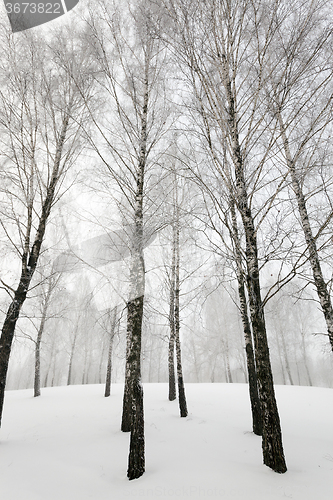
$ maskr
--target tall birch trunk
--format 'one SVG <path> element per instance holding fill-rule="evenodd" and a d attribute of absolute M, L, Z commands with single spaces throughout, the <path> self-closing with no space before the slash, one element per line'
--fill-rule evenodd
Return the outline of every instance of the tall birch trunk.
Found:
<path fill-rule="evenodd" d="M 126 362 L 127 368 L 126 374 L 128 391 L 127 394 L 128 401 L 126 406 L 124 406 L 123 411 L 129 410 L 130 430 L 131 434 L 130 439 L 130 449 L 129 454 L 127 476 L 130 480 L 138 478 L 144 473 L 145 469 L 144 417 L 143 410 L 143 390 L 141 380 L 141 343 L 143 312 L 145 281 L 145 275 L 144 260 L 142 248 L 143 221 L 142 204 L 143 176 L 144 171 L 142 166 L 141 174 L 138 180 L 138 189 L 136 219 L 136 231 L 134 245 L 136 247 L 132 261 L 131 278 L 131 291 L 129 300 L 127 304 L 127 333 L 129 340 L 128 357 Z"/>
<path fill-rule="evenodd" d="M 263 458 L 264 464 L 268 466 L 278 473 L 283 473 L 287 470 L 282 442 L 282 437 L 279 414 L 276 402 L 267 338 L 264 314 L 260 291 L 259 272 L 256 237 L 253 221 L 249 207 L 247 207 L 242 215 L 246 234 L 247 280 L 249 295 L 250 312 L 254 338 L 258 386 L 263 420 L 262 439 Z"/>
<path fill-rule="evenodd" d="M 185 418 L 188 414 L 183 376 L 181 355 L 180 332 L 180 304 L 179 300 L 180 288 L 180 255 L 179 238 L 180 234 L 179 223 L 179 215 L 177 195 L 177 186 L 176 189 L 176 205 L 175 203 L 176 220 L 174 226 L 174 237 L 175 259 L 175 281 L 174 302 L 175 306 L 174 311 L 174 327 L 176 348 L 177 370 L 178 392 L 180 416 Z"/>
<path fill-rule="evenodd" d="M 325 319 L 330 344 L 333 351 L 333 310 L 331 298 L 326 283 L 324 279 L 317 248 L 316 241 L 313 235 L 311 225 L 309 219 L 305 198 L 297 175 L 295 162 L 292 157 L 286 132 L 281 114 L 278 110 L 278 116 L 281 134 L 288 167 L 292 183 L 292 187 L 295 193 L 303 231 L 309 254 L 309 259 L 318 296 Z"/>
<path fill-rule="evenodd" d="M 129 383 L 129 388 L 131 400 L 131 424 L 130 447 L 128 462 L 128 467 L 127 476 L 130 480 L 138 478 L 145 472 L 145 453 L 144 430 L 143 390 L 141 382 L 141 335 L 144 297 L 142 296 L 129 301 L 127 305 L 128 313 L 128 327 L 131 333 L 131 343 L 129 353 L 129 360 L 131 373 Z"/>
<path fill-rule="evenodd" d="M 130 428 L 131 432 L 127 476 L 129 480 L 139 478 L 145 471 L 145 454 L 144 421 L 143 392 L 141 380 L 141 342 L 144 298 L 145 288 L 145 267 L 143 251 L 143 207 L 144 177 L 147 158 L 147 128 L 149 93 L 149 50 L 145 57 L 144 95 L 141 118 L 140 153 L 136 180 L 137 186 L 135 204 L 135 231 L 132 250 L 131 287 L 130 297 L 127 306 L 127 333 L 129 341 L 128 356 L 126 370 L 126 375 L 128 387 L 127 397 L 130 402 L 130 408 L 128 402 L 123 411 L 130 409 Z"/>
<path fill-rule="evenodd" d="M 262 436 L 263 463 L 276 472 L 283 473 L 287 470 L 284 454 L 280 421 L 275 395 L 269 352 L 263 306 L 261 296 L 256 232 L 254 222 L 249 204 L 244 173 L 244 164 L 239 141 L 238 124 L 236 113 L 236 104 L 233 89 L 229 75 L 226 55 L 222 52 L 221 59 L 225 89 L 228 106 L 228 128 L 230 133 L 232 157 L 235 171 L 236 187 L 236 203 L 241 216 L 245 234 L 246 246 L 247 282 L 251 320 L 255 347 L 255 355 L 259 396 L 261 405 L 263 426 Z"/>
<path fill-rule="evenodd" d="M 248 313 L 247 302 L 245 290 L 245 283 L 241 263 L 241 258 L 240 245 L 234 201 L 231 199 L 229 204 L 232 218 L 232 237 L 234 241 L 235 255 L 237 270 L 238 293 L 239 297 L 241 317 L 242 321 L 245 341 L 245 347 L 247 363 L 248 381 L 252 415 L 252 426 L 254 434 L 262 436 L 262 414 L 258 390 L 257 377 L 251 328 Z"/>

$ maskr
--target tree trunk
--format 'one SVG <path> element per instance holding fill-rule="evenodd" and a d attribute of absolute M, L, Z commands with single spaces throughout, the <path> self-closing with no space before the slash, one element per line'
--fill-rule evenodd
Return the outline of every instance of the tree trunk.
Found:
<path fill-rule="evenodd" d="M 228 339 L 226 339 L 225 350 L 226 371 L 227 375 L 227 379 L 228 383 L 233 383 L 233 381 L 231 371 L 230 363 L 229 350 L 229 346 Z"/>
<path fill-rule="evenodd" d="M 305 198 L 299 181 L 297 175 L 295 165 L 290 151 L 289 144 L 281 114 L 279 111 L 278 116 L 283 144 L 288 167 L 292 182 L 292 187 L 295 194 L 301 219 L 302 228 L 304 233 L 305 239 L 309 253 L 309 259 L 316 288 L 318 296 L 325 319 L 330 343 L 333 351 L 333 309 L 330 295 L 325 281 L 323 275 L 317 249 L 316 241 L 313 235 L 308 215 Z"/>
<path fill-rule="evenodd" d="M 224 75 L 224 81 L 228 103 L 228 113 L 232 147 L 232 153 L 235 171 L 236 185 L 236 197 L 237 207 L 240 213 L 245 233 L 246 244 L 247 281 L 250 311 L 254 340 L 258 387 L 263 419 L 262 446 L 264 464 L 271 468 L 276 472 L 283 473 L 287 471 L 282 442 L 282 436 L 279 415 L 276 402 L 267 338 L 265 321 L 260 289 L 258 256 L 256 232 L 252 215 L 249 205 L 244 174 L 244 165 L 239 141 L 238 124 L 235 107 L 235 100 L 233 95 L 231 82 L 229 78 L 226 55 L 222 53 L 221 58 Z"/>
<path fill-rule="evenodd" d="M 177 368 L 178 390 L 179 402 L 180 416 L 185 418 L 188 414 L 182 368 L 181 354 L 180 335 L 179 336 L 180 328 L 180 309 L 179 304 L 180 282 L 179 268 L 180 264 L 179 232 L 179 226 L 178 207 L 176 207 L 177 213 L 176 223 L 175 227 L 174 236 L 174 243 L 176 252 L 175 267 L 175 288 L 174 299 L 175 303 L 174 322 L 175 336 L 176 348 Z"/>
<path fill-rule="evenodd" d="M 313 384 L 308 364 L 308 358 L 306 350 L 305 338 L 305 334 L 303 330 L 304 329 L 301 329 L 301 333 L 302 343 L 301 341 L 303 357 L 304 364 L 308 379 L 309 385 L 312 386 Z"/>
<path fill-rule="evenodd" d="M 5 389 L 8 367 L 11 350 L 15 329 L 16 323 L 19 317 L 20 310 L 26 298 L 32 275 L 22 272 L 22 273 L 19 285 L 15 293 L 14 298 L 8 309 L 2 330 L 0 341 L 0 426 L 1 424 Z"/>
<path fill-rule="evenodd" d="M 172 401 L 176 399 L 176 390 L 175 369 L 174 361 L 175 351 L 175 336 L 174 332 L 170 332 L 169 345 L 168 361 L 169 383 L 169 400 Z"/>
<path fill-rule="evenodd" d="M 127 330 L 129 339 L 128 365 L 126 375 L 130 378 L 127 382 L 130 402 L 130 412 L 129 417 L 131 425 L 130 450 L 129 452 L 127 476 L 130 480 L 138 478 L 143 475 L 145 468 L 145 453 L 143 399 L 143 389 L 141 383 L 141 343 L 145 281 L 145 267 L 143 251 L 143 200 L 144 176 L 146 163 L 148 102 L 149 98 L 149 57 L 145 62 L 145 89 L 141 120 L 140 156 L 137 174 L 137 182 L 135 216 L 135 233 L 133 243 L 133 256 L 131 272 L 131 287 L 130 298 L 127 305 Z"/>
<path fill-rule="evenodd" d="M 129 382 L 129 386 L 131 401 L 131 426 L 130 449 L 129 455 L 127 476 L 130 480 L 138 478 L 144 473 L 145 469 L 144 425 L 143 400 L 143 391 L 141 381 L 141 335 L 143 311 L 143 296 L 131 300 L 127 305 L 128 315 L 128 325 L 131 335 L 131 340 L 129 352 L 129 361 L 131 374 Z"/>
<path fill-rule="evenodd" d="M 117 307 L 114 307 L 112 312 L 113 312 L 110 326 L 109 341 L 108 359 L 107 366 L 106 376 L 105 391 L 105 397 L 109 397 L 111 393 L 111 383 L 112 361 L 112 355 L 113 341 L 115 333 L 115 329 L 117 312 Z"/>
<path fill-rule="evenodd" d="M 124 390 L 122 410 L 122 414 L 121 431 L 124 432 L 130 432 L 131 428 L 131 403 L 130 382 L 130 378 L 131 378 L 129 357 L 131 340 L 130 331 L 127 327 L 126 357 L 125 376 Z"/>
<path fill-rule="evenodd" d="M 277 347 L 278 353 L 281 369 L 283 384 L 283 385 L 287 385 L 286 377 L 285 375 L 285 371 L 282 354 L 281 352 L 281 348 L 278 333 L 276 336 Z"/>
<path fill-rule="evenodd" d="M 251 230 L 251 234 L 246 237 L 251 241 L 252 250 L 248 249 L 248 281 L 250 310 L 254 336 L 258 385 L 263 421 L 262 438 L 263 458 L 264 464 L 268 466 L 278 473 L 283 473 L 287 471 L 284 455 L 280 422 L 275 396 L 267 339 L 263 308 L 261 300 L 259 278 L 259 271 L 257 259 L 257 251 L 254 236 Z"/>
<path fill-rule="evenodd" d="M 172 250 L 172 261 L 171 265 L 170 288 L 170 301 L 169 316 L 170 334 L 169 341 L 168 362 L 169 384 L 169 400 L 172 401 L 176 399 L 176 393 L 175 370 L 174 362 L 175 356 L 175 278 L 176 256 L 176 251 L 175 246 L 173 241 Z"/>
<path fill-rule="evenodd" d="M 294 383 L 291 372 L 288 355 L 287 348 L 284 336 L 284 335 L 283 331 L 281 335 L 282 348 L 285 362 L 286 370 L 287 374 L 289 379 L 290 385 L 294 385 Z"/>
<path fill-rule="evenodd" d="M 76 343 L 76 337 L 77 333 L 75 330 L 75 334 L 71 350 L 70 355 L 67 380 L 67 385 L 71 385 L 72 381 L 72 372 L 73 360 Z"/>
<path fill-rule="evenodd" d="M 16 325 L 21 308 L 26 299 L 29 287 L 33 276 L 36 269 L 45 233 L 47 222 L 54 202 L 55 192 L 59 179 L 60 165 L 63 147 L 67 132 L 69 120 L 69 114 L 71 110 L 72 104 L 71 102 L 68 107 L 68 114 L 65 116 L 59 136 L 53 167 L 52 174 L 47 189 L 45 198 L 43 202 L 37 230 L 33 245 L 30 250 L 31 225 L 28 223 L 26 237 L 25 235 L 24 249 L 21 260 L 22 262 L 22 268 L 21 275 L 18 287 L 14 295 L 14 299 L 8 309 L 1 333 L 0 344 L 0 427 L 1 425 L 5 389 L 8 367 L 12 344 Z M 32 208 L 28 206 L 28 212 Z"/>
<path fill-rule="evenodd" d="M 41 394 L 40 371 L 40 349 L 42 337 L 44 331 L 47 315 L 47 313 L 53 288 L 52 277 L 49 278 L 47 290 L 43 307 L 42 312 L 42 316 L 40 325 L 37 336 L 35 350 L 35 366 L 34 389 L 34 397 L 39 397 Z"/>
<path fill-rule="evenodd" d="M 36 341 L 35 350 L 35 366 L 34 387 L 34 397 L 38 397 L 41 395 L 40 372 L 40 348 L 43 331 L 44 326 L 43 321 L 43 317 L 41 322 Z"/>
<path fill-rule="evenodd" d="M 85 350 L 84 359 L 83 368 L 81 384 L 84 385 L 85 383 L 86 373 L 87 357 L 87 348 L 85 345 Z"/>
<path fill-rule="evenodd" d="M 252 335 L 248 313 L 243 272 L 242 273 L 240 244 L 238 230 L 234 201 L 231 199 L 229 204 L 231 213 L 232 223 L 232 233 L 231 235 L 234 242 L 235 256 L 237 270 L 238 292 L 240 304 L 240 309 L 245 341 L 245 347 L 247 363 L 248 381 L 252 415 L 252 426 L 254 434 L 261 436 L 262 434 L 262 413 L 258 391 L 257 376 L 255 364 Z"/>
<path fill-rule="evenodd" d="M 127 305 L 127 333 L 129 341 L 128 348 L 128 356 L 126 364 L 127 372 L 126 374 L 128 391 L 127 396 L 129 400 L 129 413 L 128 418 L 130 422 L 130 430 L 131 432 L 127 476 L 130 480 L 138 478 L 144 473 L 145 469 L 144 415 L 143 414 L 143 391 L 141 381 L 141 343 L 143 311 L 145 279 L 144 260 L 142 252 L 142 219 L 138 217 L 136 235 L 134 244 L 137 246 L 132 263 L 131 276 L 131 288 L 130 299 Z M 123 413 L 127 410 L 123 407 Z"/>

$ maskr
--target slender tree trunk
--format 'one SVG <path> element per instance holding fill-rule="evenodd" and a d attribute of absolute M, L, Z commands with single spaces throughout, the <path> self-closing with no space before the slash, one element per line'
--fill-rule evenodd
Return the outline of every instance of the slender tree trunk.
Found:
<path fill-rule="evenodd" d="M 113 343 L 115 332 L 116 321 L 117 311 L 117 307 L 113 307 L 111 322 L 110 326 L 109 341 L 108 358 L 106 375 L 105 392 L 105 397 L 109 397 L 111 393 L 111 383 L 112 361 L 112 355 Z"/>
<path fill-rule="evenodd" d="M 85 382 L 86 368 L 87 353 L 85 350 L 84 362 L 82 376 L 81 384 L 84 385 Z"/>
<path fill-rule="evenodd" d="M 297 375 L 298 384 L 300 387 L 301 383 L 301 379 L 300 375 L 299 364 L 298 364 L 296 356 L 295 355 L 295 360 Z"/>
<path fill-rule="evenodd" d="M 283 361 L 283 357 L 281 352 L 281 348 L 278 334 L 276 337 L 278 354 L 280 363 L 282 376 L 283 384 L 283 385 L 287 385 L 286 377 L 285 374 L 285 370 Z"/>
<path fill-rule="evenodd" d="M 40 324 L 40 327 L 38 331 L 35 348 L 35 365 L 34 386 L 34 397 L 39 397 L 41 394 L 40 373 L 40 349 L 42 334 L 43 331 Z"/>
<path fill-rule="evenodd" d="M 280 474 L 287 471 L 282 442 L 282 436 L 279 416 L 276 401 L 267 338 L 265 321 L 260 289 L 258 256 L 256 232 L 251 211 L 249 204 L 244 175 L 244 165 L 240 145 L 238 130 L 238 122 L 235 107 L 235 101 L 229 76 L 226 56 L 222 53 L 221 58 L 224 75 L 224 82 L 227 96 L 229 124 L 231 135 L 233 160 L 235 169 L 236 185 L 236 197 L 237 207 L 240 213 L 245 233 L 246 245 L 247 281 L 250 311 L 254 340 L 258 387 L 263 419 L 262 446 L 264 464 Z"/>
<path fill-rule="evenodd" d="M 77 331 L 75 331 L 75 334 L 71 349 L 69 363 L 67 381 L 67 385 L 71 385 L 72 381 L 72 373 L 73 359 L 75 350 L 77 334 Z"/>
<path fill-rule="evenodd" d="M 284 123 L 280 112 L 278 112 L 278 116 L 283 144 L 293 188 L 296 198 L 301 219 L 301 222 L 309 254 L 309 259 L 318 296 L 325 319 L 330 343 L 333 351 L 333 309 L 330 295 L 325 281 L 323 275 L 317 249 L 316 241 L 313 235 L 308 215 L 305 198 L 297 174 L 295 164 L 290 151 L 289 142 L 286 135 Z"/>
<path fill-rule="evenodd" d="M 20 310 L 25 300 L 32 276 L 25 272 L 22 272 L 21 279 L 13 300 L 8 309 L 4 323 L 0 340 L 0 426 L 1 424 L 2 413 L 4 401 L 5 386 L 11 349 L 16 323 L 19 317 Z"/>
<path fill-rule="evenodd" d="M 258 390 L 257 377 L 253 345 L 252 335 L 248 313 L 244 279 L 241 263 L 241 256 L 240 245 L 234 201 L 231 199 L 229 204 L 230 206 L 232 221 L 232 238 L 234 242 L 236 264 L 237 268 L 238 293 L 239 297 L 241 317 L 243 326 L 247 364 L 248 381 L 252 415 L 252 426 L 254 434 L 261 436 L 262 434 L 262 414 Z"/>
<path fill-rule="evenodd" d="M 225 347 L 225 362 L 227 378 L 227 382 L 229 383 L 233 383 L 233 381 L 231 371 L 230 362 L 229 349 L 229 345 L 227 337 L 226 336 Z"/>
<path fill-rule="evenodd" d="M 174 235 L 174 244 L 176 252 L 175 267 L 175 287 L 174 300 L 175 304 L 174 315 L 174 323 L 176 348 L 177 368 L 178 390 L 180 414 L 181 417 L 186 417 L 188 414 L 182 368 L 180 337 L 180 306 L 179 302 L 180 284 L 180 264 L 179 231 L 179 221 L 177 201 L 176 199 L 176 210 L 177 214 Z"/>
<path fill-rule="evenodd" d="M 169 400 L 172 401 L 176 399 L 176 392 L 175 369 L 174 363 L 175 349 L 175 335 L 174 331 L 170 333 L 169 343 L 168 362 L 169 384 Z"/>
<path fill-rule="evenodd" d="M 169 400 L 172 401 L 176 399 L 176 392 L 175 369 L 174 363 L 175 357 L 175 278 L 176 256 L 176 251 L 174 243 L 172 246 L 172 261 L 171 265 L 170 288 L 170 301 L 169 316 L 170 334 L 169 341 L 168 362 L 169 384 Z"/>
<path fill-rule="evenodd" d="M 313 384 L 308 364 L 308 358 L 306 350 L 305 338 L 305 334 L 303 330 L 301 328 L 301 335 L 302 341 L 301 346 L 302 344 L 302 349 L 304 364 L 308 379 L 309 385 L 312 386 Z"/>
<path fill-rule="evenodd" d="M 49 373 L 50 371 L 50 365 L 49 365 L 46 372 L 44 379 L 43 387 L 47 387 Z"/>
<path fill-rule="evenodd" d="M 37 397 L 41 395 L 40 370 L 40 349 L 42 337 L 44 331 L 47 315 L 49 305 L 52 292 L 53 282 L 51 277 L 48 282 L 48 286 L 42 311 L 42 316 L 40 325 L 37 336 L 35 350 L 35 366 L 34 389 L 34 397 Z"/>
<path fill-rule="evenodd" d="M 56 187 L 59 180 L 60 165 L 63 147 L 67 132 L 69 120 L 69 114 L 67 114 L 62 125 L 53 166 L 52 174 L 43 203 L 35 238 L 30 253 L 31 221 L 28 224 L 23 253 L 21 261 L 22 265 L 21 275 L 18 287 L 14 295 L 14 299 L 10 305 L 6 315 L 1 334 L 0 343 L 0 427 L 1 425 L 4 399 L 4 395 L 10 355 L 16 325 L 20 312 L 21 308 L 25 301 L 32 278 L 36 269 L 46 228 L 46 226 L 54 200 Z M 67 111 L 70 113 L 72 105 L 70 104 Z M 29 218 L 29 211 L 32 207 L 28 206 L 28 220 Z"/>
<path fill-rule="evenodd" d="M 284 333 L 282 332 L 281 338 L 283 353 L 285 362 L 286 370 L 290 383 L 290 385 L 294 385 L 294 383 L 291 372 L 288 355 L 287 348 L 284 336 Z"/>

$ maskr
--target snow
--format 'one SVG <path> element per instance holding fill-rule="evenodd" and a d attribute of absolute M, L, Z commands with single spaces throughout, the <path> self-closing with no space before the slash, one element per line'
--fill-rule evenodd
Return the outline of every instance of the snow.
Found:
<path fill-rule="evenodd" d="M 146 472 L 139 480 L 129 481 L 126 476 L 129 435 L 120 431 L 122 396 L 122 384 L 114 384 L 110 398 L 103 398 L 104 386 L 98 385 L 59 387 L 43 389 L 41 398 L 33 398 L 31 390 L 10 391 L 6 393 L 2 428 L 0 435 L 0 497 L 5 500 L 76 500 L 171 499 L 273 500 L 289 498 L 295 500 L 331 500 L 333 468 L 333 389 L 286 386 L 276 386 L 276 393 L 280 414 L 288 472 L 282 475 L 276 474 L 262 464 L 261 438 L 252 434 L 248 390 L 245 384 L 186 384 L 186 391 L 189 414 L 187 418 L 179 418 L 177 401 L 169 402 L 167 384 L 144 384 L 146 449 Z"/>

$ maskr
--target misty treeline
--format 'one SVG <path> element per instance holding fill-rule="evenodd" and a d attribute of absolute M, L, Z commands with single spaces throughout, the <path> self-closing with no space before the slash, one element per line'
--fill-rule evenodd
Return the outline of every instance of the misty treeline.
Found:
<path fill-rule="evenodd" d="M 60 24 L 13 35 L 1 25 L 0 88 L 1 262 L 0 419 L 8 373 L 8 388 L 34 387 L 34 396 L 40 396 L 42 387 L 63 384 L 106 383 L 105 396 L 112 394 L 111 381 L 125 382 L 121 430 L 130 432 L 128 479 L 140 478 L 145 469 L 143 382 L 169 382 L 169 401 L 178 398 L 181 418 L 188 414 L 185 382 L 248 382 L 254 433 L 262 436 L 263 462 L 279 474 L 287 471 L 274 383 L 332 386 L 333 313 L 331 297 L 332 277 L 332 148 L 333 46 L 330 1 L 284 1 L 172 0 L 92 1 Z"/>

